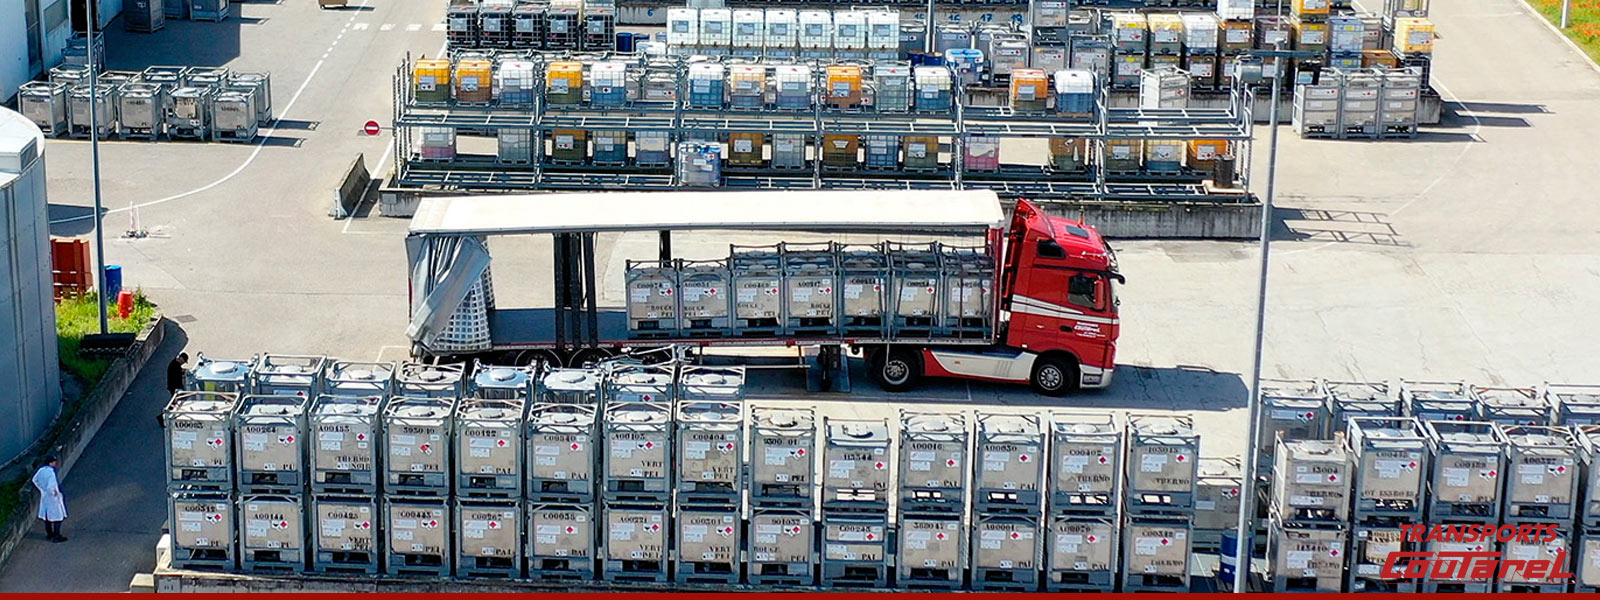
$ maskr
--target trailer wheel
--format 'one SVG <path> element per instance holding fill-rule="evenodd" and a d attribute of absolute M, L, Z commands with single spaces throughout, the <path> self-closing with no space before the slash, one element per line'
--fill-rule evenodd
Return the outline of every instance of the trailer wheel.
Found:
<path fill-rule="evenodd" d="M 1077 388 L 1079 379 L 1079 373 L 1076 363 L 1070 360 L 1055 356 L 1047 356 L 1037 359 L 1030 381 L 1030 387 L 1038 394 L 1051 397 L 1061 396 Z"/>
<path fill-rule="evenodd" d="M 922 374 L 921 362 L 915 353 L 901 350 L 882 350 L 873 353 L 872 369 L 875 378 L 882 389 L 892 392 L 908 391 L 916 386 Z"/>

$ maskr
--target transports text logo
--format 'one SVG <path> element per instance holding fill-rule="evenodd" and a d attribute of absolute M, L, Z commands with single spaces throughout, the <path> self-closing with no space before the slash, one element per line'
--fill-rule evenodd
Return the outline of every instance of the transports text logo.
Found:
<path fill-rule="evenodd" d="M 1554 524 L 1517 524 L 1513 525 L 1467 524 L 1437 525 L 1408 524 L 1399 526 L 1403 541 L 1415 544 L 1428 543 L 1443 543 L 1458 547 L 1467 546 L 1469 550 L 1447 550 L 1418 552 L 1402 551 L 1390 552 L 1383 566 L 1381 576 L 1386 579 L 1416 579 L 1440 581 L 1491 581 L 1497 579 L 1532 583 L 1572 579 L 1573 573 L 1568 570 L 1568 554 L 1562 536 Z M 1496 542 L 1520 549 L 1509 558 L 1499 551 L 1491 550 Z"/>

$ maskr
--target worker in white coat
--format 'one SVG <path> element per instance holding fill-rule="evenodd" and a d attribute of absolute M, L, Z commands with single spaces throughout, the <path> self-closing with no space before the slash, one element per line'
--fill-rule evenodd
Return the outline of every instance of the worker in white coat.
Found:
<path fill-rule="evenodd" d="M 63 495 L 61 491 L 57 474 L 58 460 L 52 456 L 44 459 L 44 463 L 32 478 L 32 482 L 40 492 L 40 503 L 38 517 L 45 522 L 47 537 L 51 542 L 64 542 L 68 539 L 61 534 L 61 525 L 67 515 Z"/>

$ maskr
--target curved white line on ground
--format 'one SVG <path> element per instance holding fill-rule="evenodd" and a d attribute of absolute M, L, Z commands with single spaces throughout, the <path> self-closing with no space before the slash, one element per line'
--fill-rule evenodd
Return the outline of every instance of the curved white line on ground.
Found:
<path fill-rule="evenodd" d="M 287 115 L 323 65 L 325 60 L 319 60 L 280 113 L 274 117 L 269 127 L 258 133 L 258 140 L 250 156 L 230 173 L 206 185 L 178 194 L 142 203 L 131 203 L 128 207 L 106 210 L 102 216 L 118 213 L 177 200 L 209 190 L 232 179 L 249 167 L 264 148 L 264 144 L 276 130 L 276 124 Z M 91 214 L 50 221 L 50 225 L 69 223 L 84 220 L 94 219 L 95 215 Z M 363 12 L 357 9 L 351 16 L 346 26 Z M 363 0 L 356 6 L 365 7 L 368 0 Z"/>
<path fill-rule="evenodd" d="M 1471 111 L 1466 109 L 1463 103 L 1445 86 L 1440 82 L 1436 81 L 1432 84 L 1440 91 L 1442 97 L 1448 97 L 1450 101 L 1460 107 L 1473 122 L 1474 126 L 1472 133 L 1473 140 L 1466 143 L 1447 169 L 1405 203 L 1385 215 L 1392 217 L 1404 211 L 1419 201 L 1445 179 L 1453 173 L 1467 153 L 1476 146 L 1482 143 L 1480 136 L 1483 122 Z M 1329 241 L 1312 247 L 1284 250 L 1280 254 L 1294 254 L 1319 250 L 1331 246 L 1343 243 L 1338 241 Z"/>

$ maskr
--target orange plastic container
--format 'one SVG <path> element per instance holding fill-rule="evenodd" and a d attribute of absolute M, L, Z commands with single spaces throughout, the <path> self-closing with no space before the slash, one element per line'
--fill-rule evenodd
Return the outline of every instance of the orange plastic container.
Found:
<path fill-rule="evenodd" d="M 862 71 L 859 66 L 851 65 L 833 65 L 826 68 L 826 76 L 827 100 L 828 105 L 837 108 L 850 108 L 859 107 L 862 103 Z"/>
<path fill-rule="evenodd" d="M 1047 111 L 1050 85 L 1047 74 L 1042 69 L 1015 69 L 1012 74 L 1010 85 L 1010 97 L 1012 109 L 1020 111 Z"/>
<path fill-rule="evenodd" d="M 492 98 L 492 73 L 493 65 L 490 61 L 481 59 L 462 59 L 456 63 L 454 72 L 455 86 L 455 95 L 457 102 L 466 103 L 489 103 Z"/>

